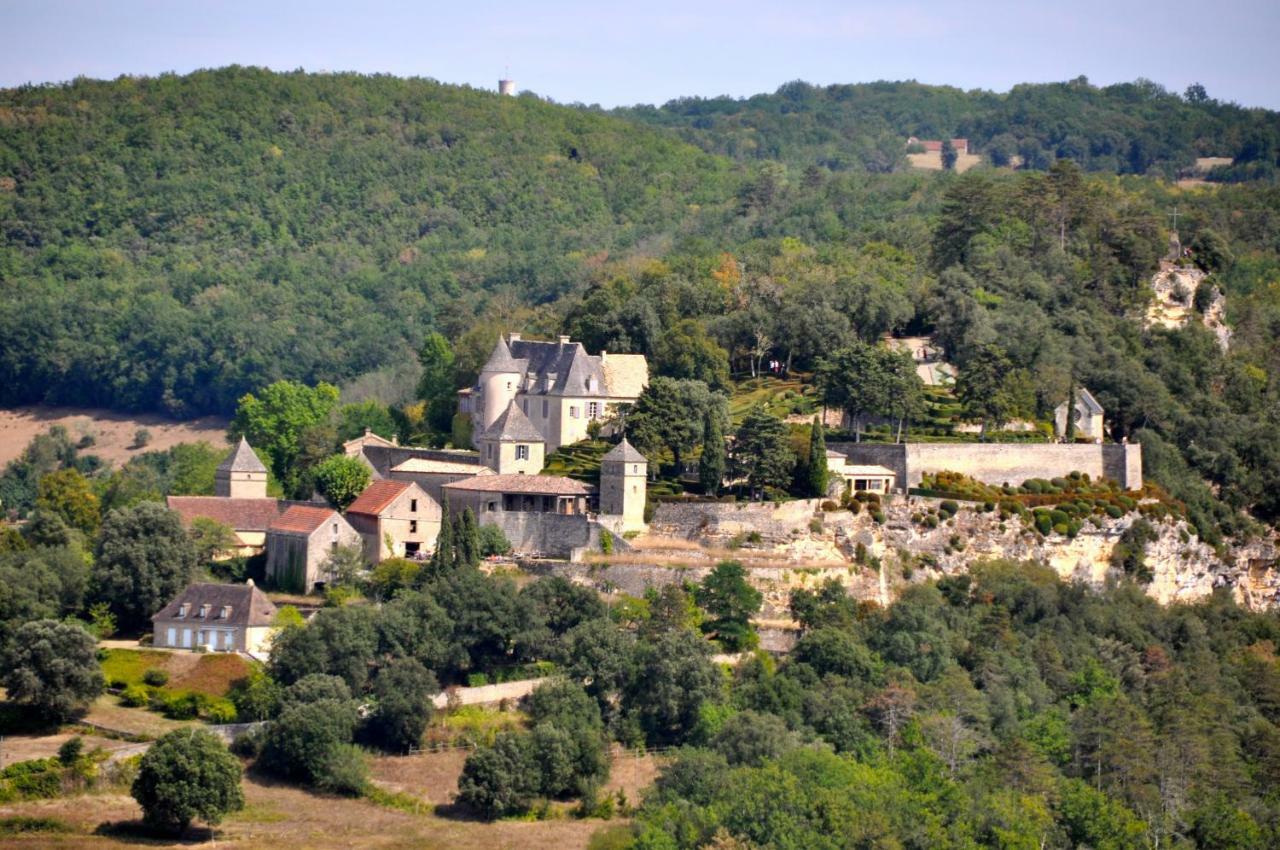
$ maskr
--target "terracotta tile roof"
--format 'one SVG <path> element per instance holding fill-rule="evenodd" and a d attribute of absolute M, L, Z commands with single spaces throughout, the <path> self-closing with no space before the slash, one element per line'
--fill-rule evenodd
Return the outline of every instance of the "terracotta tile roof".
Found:
<path fill-rule="evenodd" d="M 478 476 L 474 478 L 445 484 L 443 489 L 447 491 L 471 491 L 533 494 L 548 495 L 587 495 L 591 490 L 581 482 L 566 477 L 537 475 L 506 474 L 502 475 Z"/>
<path fill-rule="evenodd" d="M 229 472 L 258 472 L 265 473 L 267 469 L 250 446 L 245 438 L 243 436 L 235 449 L 218 467 L 218 471 Z"/>
<path fill-rule="evenodd" d="M 274 498 L 227 498 L 207 496 L 169 496 L 166 500 L 168 508 L 179 514 L 184 525 L 189 525 L 194 518 L 205 517 L 221 523 L 236 531 L 266 531 L 279 514 L 279 502 Z"/>
<path fill-rule="evenodd" d="M 292 505 L 270 525 L 269 531 L 275 533 L 284 533 L 310 535 L 326 523 L 339 518 L 335 511 L 325 506 Z"/>
<path fill-rule="evenodd" d="M 398 497 L 413 484 L 409 482 L 398 481 L 385 479 L 372 482 L 347 509 L 347 513 L 378 516 Z"/>
<path fill-rule="evenodd" d="M 648 384 L 649 376 L 647 361 L 644 355 L 632 354 L 616 354 L 610 353 L 601 357 L 605 386 L 608 396 L 615 398 L 629 398 L 638 397 Z"/>
<path fill-rule="evenodd" d="M 392 467 L 390 471 L 394 473 L 418 474 L 435 473 L 482 475 L 492 474 L 492 469 L 469 462 L 453 461 L 414 457 L 406 460 Z"/>
<path fill-rule="evenodd" d="M 201 624 L 241 626 L 268 626 L 272 624 L 277 612 L 276 606 L 250 581 L 245 584 L 227 584 L 199 583 L 189 585 L 177 596 L 152 617 L 152 621 L 171 620 Z M 184 603 L 189 606 L 185 617 L 177 617 Z M 205 618 L 199 617 L 204 605 L 209 605 Z M 229 608 L 224 618 L 224 608 Z"/>

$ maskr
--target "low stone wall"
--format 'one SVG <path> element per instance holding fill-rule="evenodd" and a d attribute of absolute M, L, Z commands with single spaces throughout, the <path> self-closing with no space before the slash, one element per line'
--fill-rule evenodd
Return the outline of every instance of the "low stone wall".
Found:
<path fill-rule="evenodd" d="M 1128 491 L 1142 488 L 1141 446 L 1137 444 L 942 443 L 869 444 L 841 442 L 827 444 L 830 449 L 843 453 L 855 464 L 871 464 L 884 466 L 895 472 L 897 488 L 919 486 L 924 473 L 947 471 L 961 473 L 988 484 L 999 485 L 1007 483 L 1015 486 L 1028 479 L 1062 477 L 1073 471 L 1086 473 L 1095 478 L 1105 477 L 1116 480 Z"/>

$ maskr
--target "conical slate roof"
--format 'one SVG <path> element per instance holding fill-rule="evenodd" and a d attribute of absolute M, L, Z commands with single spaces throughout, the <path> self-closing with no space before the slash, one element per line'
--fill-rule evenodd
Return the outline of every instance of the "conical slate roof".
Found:
<path fill-rule="evenodd" d="M 513 399 L 505 411 L 481 434 L 479 439 L 484 440 L 506 442 L 543 442 L 544 438 Z"/>
<path fill-rule="evenodd" d="M 260 472 L 265 473 L 267 470 L 243 436 L 235 450 L 218 467 L 218 472 Z"/>
<path fill-rule="evenodd" d="M 620 461 L 626 463 L 647 463 L 647 459 L 624 438 L 620 443 L 603 456 L 602 461 Z"/>
<path fill-rule="evenodd" d="M 512 354 L 505 340 L 500 336 L 490 356 L 483 367 L 484 371 L 524 374 L 525 365 L 518 361 Z"/>

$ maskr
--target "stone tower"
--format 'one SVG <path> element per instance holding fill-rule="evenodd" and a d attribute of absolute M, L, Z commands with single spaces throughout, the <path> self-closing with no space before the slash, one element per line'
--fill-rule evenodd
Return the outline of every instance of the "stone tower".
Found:
<path fill-rule="evenodd" d="M 217 469 L 215 475 L 215 495 L 224 498 L 267 498 L 267 470 L 248 443 L 246 439 L 242 437 L 237 447 L 223 462 Z"/>
<path fill-rule="evenodd" d="M 600 484 L 600 512 L 603 517 L 621 517 L 621 531 L 636 531 L 645 529 L 644 511 L 646 500 L 647 459 L 624 438 L 621 442 L 602 457 Z"/>
<path fill-rule="evenodd" d="M 525 474 L 536 475 L 542 470 L 545 460 L 545 440 L 521 409 L 516 400 L 510 400 L 506 408 L 488 428 L 475 437 L 475 444 L 480 453 L 482 463 L 499 474 Z"/>
<path fill-rule="evenodd" d="M 478 383 L 481 408 L 473 431 L 478 434 L 491 427 L 515 399 L 520 388 L 524 370 L 520 363 L 513 356 L 506 340 L 500 337 L 480 374 Z M 519 340 L 519 334 L 511 334 L 510 339 Z"/>

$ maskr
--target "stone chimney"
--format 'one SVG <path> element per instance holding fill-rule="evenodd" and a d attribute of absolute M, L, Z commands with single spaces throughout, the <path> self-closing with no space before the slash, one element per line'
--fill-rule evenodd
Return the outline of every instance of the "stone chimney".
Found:
<path fill-rule="evenodd" d="M 607 350 L 601 349 L 599 356 L 600 361 L 603 365 L 603 363 L 607 362 Z"/>
<path fill-rule="evenodd" d="M 567 335 L 559 335 L 559 345 L 568 345 L 570 341 L 570 337 Z"/>
<path fill-rule="evenodd" d="M 521 341 L 521 332 L 510 332 L 507 334 L 508 342 Z"/>

